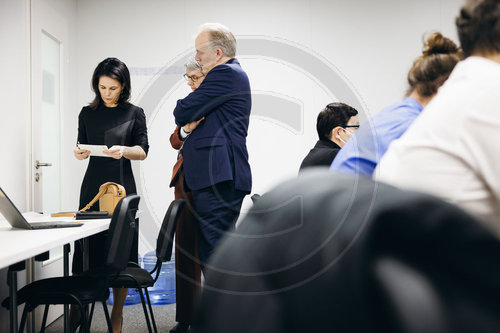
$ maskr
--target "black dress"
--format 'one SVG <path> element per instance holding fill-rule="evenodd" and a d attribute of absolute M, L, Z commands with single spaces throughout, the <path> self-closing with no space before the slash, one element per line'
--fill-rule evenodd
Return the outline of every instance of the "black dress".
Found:
<path fill-rule="evenodd" d="M 110 108 L 103 106 L 93 109 L 87 106 L 82 109 L 79 116 L 78 143 L 85 144 L 105 145 L 109 147 L 114 145 L 127 146 L 140 146 L 147 155 L 149 149 L 145 115 L 142 108 L 129 104 Z M 124 186 L 128 195 L 137 193 L 130 160 L 123 157 L 119 160 L 107 157 L 99 157 L 91 156 L 81 187 L 79 209 L 81 209 L 91 201 L 98 192 L 100 186 L 106 182 L 115 182 Z M 105 242 L 107 231 L 89 237 L 89 267 L 93 268 L 102 265 Z M 73 259 L 73 273 L 81 273 L 83 260 L 82 244 L 78 241 L 75 245 L 75 253 Z M 137 262 L 138 252 L 138 237 L 136 233 L 130 259 Z M 88 210 L 100 210 L 98 202 Z"/>

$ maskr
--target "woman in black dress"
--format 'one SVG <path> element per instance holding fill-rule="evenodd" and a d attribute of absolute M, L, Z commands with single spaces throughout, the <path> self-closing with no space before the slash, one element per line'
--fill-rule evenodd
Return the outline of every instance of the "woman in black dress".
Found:
<path fill-rule="evenodd" d="M 102 184 L 108 182 L 115 182 L 125 187 L 127 195 L 137 193 L 130 160 L 145 160 L 149 148 L 144 110 L 129 103 L 131 87 L 129 71 L 125 64 L 116 58 L 107 58 L 96 67 L 92 77 L 92 88 L 95 94 L 94 100 L 87 106 L 83 107 L 79 115 L 78 143 L 85 144 L 105 145 L 109 147 L 105 152 L 109 157 L 103 157 L 91 156 L 81 188 L 79 208 L 81 209 L 90 202 L 97 193 Z M 103 232 L 89 238 L 89 268 L 94 268 L 102 265 L 105 242 L 107 232 Z M 113 292 L 113 308 L 111 314 L 111 319 L 114 332 L 120 332 L 122 323 L 122 312 L 127 292 L 126 288 L 115 288 Z M 83 269 L 83 252 L 80 243 L 76 243 L 73 261 L 73 274 L 80 274 Z M 136 233 L 134 239 L 130 260 L 137 262 L 138 258 L 138 234 Z M 90 151 L 76 148 L 73 153 L 79 161 L 89 157 Z M 98 202 L 88 210 L 99 210 Z"/>

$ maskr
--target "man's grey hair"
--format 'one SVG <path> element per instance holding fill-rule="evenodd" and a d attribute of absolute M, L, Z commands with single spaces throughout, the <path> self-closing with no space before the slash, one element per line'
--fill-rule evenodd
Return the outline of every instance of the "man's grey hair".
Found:
<path fill-rule="evenodd" d="M 200 28 L 200 33 L 204 32 L 208 33 L 210 45 L 208 46 L 213 50 L 219 48 L 223 51 L 224 55 L 225 55 L 231 58 L 235 57 L 236 53 L 236 40 L 234 36 L 228 28 L 223 25 L 219 23 L 204 23 Z"/>
<path fill-rule="evenodd" d="M 202 67 L 199 63 L 194 57 L 190 57 L 184 65 L 187 71 L 194 70 L 198 70 L 203 73 L 202 68 Z"/>

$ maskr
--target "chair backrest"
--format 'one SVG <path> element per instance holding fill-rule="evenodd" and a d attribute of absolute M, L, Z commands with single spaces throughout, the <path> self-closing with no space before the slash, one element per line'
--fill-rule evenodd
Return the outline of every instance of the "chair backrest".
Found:
<path fill-rule="evenodd" d="M 111 272 L 118 272 L 126 268 L 128 262 L 133 241 L 134 234 L 136 231 L 136 227 L 135 218 L 140 198 L 138 195 L 129 195 L 121 200 L 117 205 L 112 216 L 111 222 L 109 227 L 107 241 L 106 240 L 105 265 L 107 270 Z"/>
<path fill-rule="evenodd" d="M 252 203 L 256 204 L 255 203 L 261 198 L 261 195 L 256 193 L 257 194 L 253 194 L 251 197 Z"/>
<path fill-rule="evenodd" d="M 172 201 L 167 211 L 163 220 L 161 228 L 157 239 L 156 254 L 158 260 L 162 262 L 169 261 L 171 257 L 172 253 L 173 241 L 177 222 L 181 214 L 186 202 L 184 199 L 177 199 Z"/>
<path fill-rule="evenodd" d="M 312 169 L 270 191 L 251 207 L 235 231 L 226 235 L 212 255 L 199 304 L 195 326 L 196 332 L 366 332 L 405 333 L 426 332 L 433 333 L 500 332 L 500 264 L 500 241 L 489 231 L 482 227 L 480 223 L 457 207 L 436 198 L 420 193 L 402 190 L 362 177 L 353 177 Z"/>
<path fill-rule="evenodd" d="M 375 259 L 373 265 L 374 289 L 378 291 L 377 300 L 384 313 L 379 316 L 381 320 L 380 325 L 385 325 L 383 332 L 395 332 L 416 333 L 420 332 L 433 333 L 449 332 L 446 321 L 446 305 L 441 292 L 438 289 L 439 285 L 417 267 L 396 256 L 388 256 L 382 255 Z"/>

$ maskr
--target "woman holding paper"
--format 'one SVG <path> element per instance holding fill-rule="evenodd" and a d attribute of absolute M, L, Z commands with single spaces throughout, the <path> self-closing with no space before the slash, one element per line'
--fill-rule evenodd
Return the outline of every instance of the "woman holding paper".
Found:
<path fill-rule="evenodd" d="M 107 58 L 98 64 L 93 74 L 91 82 L 95 96 L 93 101 L 87 106 L 83 107 L 79 115 L 78 144 L 93 145 L 105 145 L 109 148 L 102 151 L 104 156 L 93 156 L 89 150 L 75 148 L 74 155 L 79 161 L 91 157 L 81 186 L 79 210 L 88 204 L 98 192 L 100 186 L 107 182 L 115 182 L 124 186 L 126 191 L 127 195 L 137 193 L 130 160 L 145 160 L 149 148 L 144 110 L 129 103 L 131 87 L 129 70 L 125 64 L 116 58 Z M 102 255 L 105 245 L 106 231 L 89 238 L 89 263 L 91 269 L 102 265 Z M 122 324 L 122 311 L 127 292 L 124 288 L 113 289 L 113 308 L 111 314 L 111 319 L 114 332 L 120 332 Z M 83 269 L 83 252 L 79 243 L 76 243 L 73 261 L 73 274 L 80 274 Z M 138 234 L 136 233 L 134 239 L 130 260 L 138 262 Z M 88 210 L 99 211 L 98 202 Z"/>

